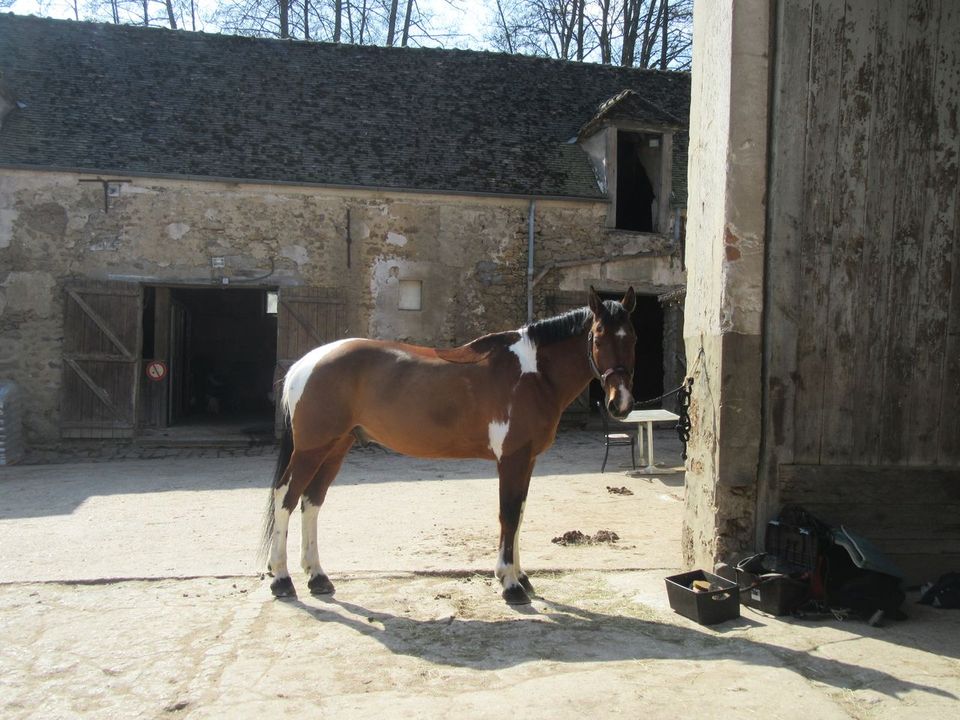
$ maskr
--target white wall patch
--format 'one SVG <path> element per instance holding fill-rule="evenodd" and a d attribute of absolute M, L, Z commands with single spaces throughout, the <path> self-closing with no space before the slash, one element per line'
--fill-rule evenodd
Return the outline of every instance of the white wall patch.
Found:
<path fill-rule="evenodd" d="M 392 231 L 388 231 L 386 238 L 387 243 L 399 246 L 405 246 L 408 242 L 407 238 L 403 235 Z"/>

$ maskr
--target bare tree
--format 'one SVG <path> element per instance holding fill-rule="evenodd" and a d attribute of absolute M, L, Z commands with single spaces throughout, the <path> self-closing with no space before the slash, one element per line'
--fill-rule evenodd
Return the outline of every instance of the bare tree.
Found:
<path fill-rule="evenodd" d="M 486 38 L 496 48 L 504 51 L 543 55 L 564 59 L 590 60 L 610 64 L 615 61 L 624 66 L 652 67 L 682 69 L 689 68 L 692 27 L 692 0 L 494 0 L 492 27 Z"/>

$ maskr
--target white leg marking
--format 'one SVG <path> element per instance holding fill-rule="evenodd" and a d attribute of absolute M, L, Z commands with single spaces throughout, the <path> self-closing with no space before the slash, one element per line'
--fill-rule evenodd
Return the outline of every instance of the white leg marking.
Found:
<path fill-rule="evenodd" d="M 354 341 L 353 337 L 335 341 L 319 347 L 312 350 L 291 366 L 285 377 L 282 396 L 282 405 L 292 419 L 297 404 L 302 394 L 307 382 L 315 367 L 326 355 L 345 344 Z"/>
<path fill-rule="evenodd" d="M 275 578 L 289 577 L 287 566 L 287 554 L 286 547 L 290 513 L 281 505 L 287 490 L 287 485 L 274 489 L 274 529 L 272 541 L 270 560 L 270 566 Z"/>
<path fill-rule="evenodd" d="M 537 356 L 537 346 L 529 336 L 526 330 L 520 332 L 520 338 L 507 348 L 517 356 L 520 364 L 521 375 L 527 373 L 538 373 Z"/>
<path fill-rule="evenodd" d="M 519 541 L 520 529 L 522 522 L 526 502 L 522 503 L 516 531 L 513 540 L 513 554 L 510 562 L 505 561 L 505 549 L 502 544 L 498 550 L 498 556 L 495 571 L 495 575 L 501 582 L 502 586 L 506 589 L 520 585 L 519 578 L 522 573 L 520 565 L 520 556 Z"/>
<path fill-rule="evenodd" d="M 301 510 L 302 531 L 301 536 L 301 567 L 310 579 L 323 572 L 319 558 L 317 536 L 317 526 L 319 507 L 311 503 L 308 498 L 303 498 Z"/>
<path fill-rule="evenodd" d="M 506 589 L 519 585 L 519 575 L 517 567 L 515 563 L 508 563 L 503 560 L 504 550 L 503 545 L 498 550 L 498 558 L 495 573 L 496 577 L 500 580 L 502 587 Z"/>
<path fill-rule="evenodd" d="M 498 462 L 500 461 L 502 454 L 504 442 L 509 430 L 509 419 L 504 422 L 491 421 L 489 425 L 489 447 L 493 452 Z"/>

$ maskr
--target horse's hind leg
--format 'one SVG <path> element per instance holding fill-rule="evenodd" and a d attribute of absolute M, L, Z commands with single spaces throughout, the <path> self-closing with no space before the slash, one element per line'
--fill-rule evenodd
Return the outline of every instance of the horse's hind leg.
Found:
<path fill-rule="evenodd" d="M 353 443 L 353 435 L 346 435 L 336 442 L 301 498 L 301 518 L 302 522 L 301 545 L 301 566 L 308 577 L 308 587 L 314 595 L 331 594 L 335 591 L 334 586 L 322 569 L 319 558 L 317 535 L 317 526 L 318 514 L 329 488 L 336 476 L 346 455 Z"/>
<path fill-rule="evenodd" d="M 287 566 L 287 535 L 290 516 L 299 498 L 319 470 L 329 450 L 329 445 L 323 448 L 306 451 L 294 450 L 287 467 L 274 491 L 273 509 L 274 521 L 269 566 L 274 576 L 271 586 L 271 591 L 275 597 L 291 596 L 296 594 Z"/>

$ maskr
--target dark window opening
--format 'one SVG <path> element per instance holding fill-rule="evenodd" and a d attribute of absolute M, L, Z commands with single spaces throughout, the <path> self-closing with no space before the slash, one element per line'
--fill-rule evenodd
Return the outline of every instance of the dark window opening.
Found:
<path fill-rule="evenodd" d="M 655 232 L 657 228 L 656 207 L 657 199 L 654 189 L 659 181 L 660 149 L 661 141 L 660 136 L 618 131 L 617 136 L 616 228 L 641 232 Z"/>

